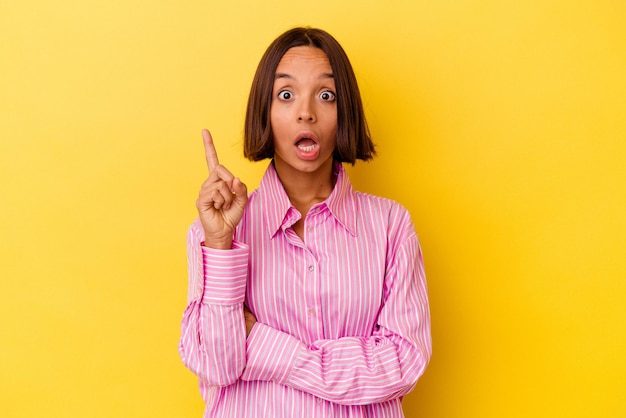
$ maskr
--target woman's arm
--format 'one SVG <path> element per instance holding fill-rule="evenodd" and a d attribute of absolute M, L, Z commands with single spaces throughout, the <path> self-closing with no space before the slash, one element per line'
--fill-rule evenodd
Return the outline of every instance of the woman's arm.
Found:
<path fill-rule="evenodd" d="M 195 222 L 189 230 L 187 242 L 189 277 L 188 305 L 183 315 L 179 351 L 184 364 L 200 378 L 210 385 L 219 386 L 229 385 L 238 380 L 245 366 L 246 330 L 243 307 L 247 277 L 248 251 L 246 246 L 234 243 L 232 250 L 220 250 L 207 248 L 201 245 L 204 239 L 200 222 Z"/>
<path fill-rule="evenodd" d="M 370 404 L 396 398 L 410 392 L 428 364 L 431 354 L 430 319 L 426 284 L 420 247 L 411 224 L 407 235 L 395 250 L 386 273 L 382 307 L 378 315 L 377 324 L 370 337 L 346 337 L 333 340 L 318 340 L 307 346 L 296 338 L 261 323 L 255 325 L 247 341 L 247 364 L 242 376 L 243 380 L 267 380 L 290 386 L 336 403 L 345 404 Z"/>
<path fill-rule="evenodd" d="M 183 316 L 179 351 L 184 364 L 208 384 L 222 386 L 234 383 L 239 377 L 245 365 L 245 349 L 246 329 L 244 319 L 243 305 L 247 278 L 248 248 L 233 242 L 233 233 L 242 216 L 248 201 L 246 186 L 219 162 L 213 139 L 206 129 L 202 133 L 209 176 L 202 185 L 196 202 L 199 218 L 189 229 L 187 244 L 189 277 L 188 304 Z"/>

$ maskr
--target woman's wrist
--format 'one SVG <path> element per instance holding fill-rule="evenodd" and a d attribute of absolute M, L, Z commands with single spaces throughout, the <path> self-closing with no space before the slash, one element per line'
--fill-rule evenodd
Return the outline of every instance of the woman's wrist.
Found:
<path fill-rule="evenodd" d="M 202 246 L 209 248 L 221 250 L 228 250 L 232 249 L 232 245 L 233 239 L 231 238 L 228 238 L 224 239 L 212 239 L 206 240 L 202 242 Z"/>

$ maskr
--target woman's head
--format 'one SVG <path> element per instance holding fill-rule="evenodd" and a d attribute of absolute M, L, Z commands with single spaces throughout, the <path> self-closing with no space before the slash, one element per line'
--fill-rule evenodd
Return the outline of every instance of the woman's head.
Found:
<path fill-rule="evenodd" d="M 273 137 L 270 121 L 270 110 L 273 98 L 273 92 L 276 70 L 284 54 L 291 48 L 302 46 L 318 48 L 326 54 L 331 66 L 335 83 L 337 99 L 337 146 L 334 153 L 334 159 L 341 162 L 355 163 L 357 159 L 368 160 L 376 154 L 368 131 L 359 90 L 354 73 L 348 58 L 341 46 L 332 36 L 323 30 L 310 28 L 294 28 L 282 34 L 270 45 L 261 59 L 253 81 L 248 103 L 245 125 L 244 155 L 251 160 L 255 161 L 274 157 Z"/>

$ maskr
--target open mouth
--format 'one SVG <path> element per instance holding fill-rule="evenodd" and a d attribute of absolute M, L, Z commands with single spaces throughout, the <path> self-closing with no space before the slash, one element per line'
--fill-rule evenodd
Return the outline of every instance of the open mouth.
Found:
<path fill-rule="evenodd" d="M 297 142 L 296 145 L 301 151 L 306 152 L 313 152 L 318 145 L 317 142 L 316 142 L 310 138 L 306 137 L 304 137 Z"/>
<path fill-rule="evenodd" d="M 311 132 L 301 132 L 296 138 L 295 146 L 300 157 L 305 160 L 315 160 L 319 155 L 320 150 L 320 146 L 317 137 Z"/>

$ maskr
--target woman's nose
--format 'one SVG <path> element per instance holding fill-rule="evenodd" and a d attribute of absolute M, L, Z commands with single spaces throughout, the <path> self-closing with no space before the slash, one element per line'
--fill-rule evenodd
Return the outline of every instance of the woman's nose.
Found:
<path fill-rule="evenodd" d="M 298 112 L 298 122 L 315 122 L 316 118 L 314 108 L 314 106 L 309 99 L 303 101 Z"/>

